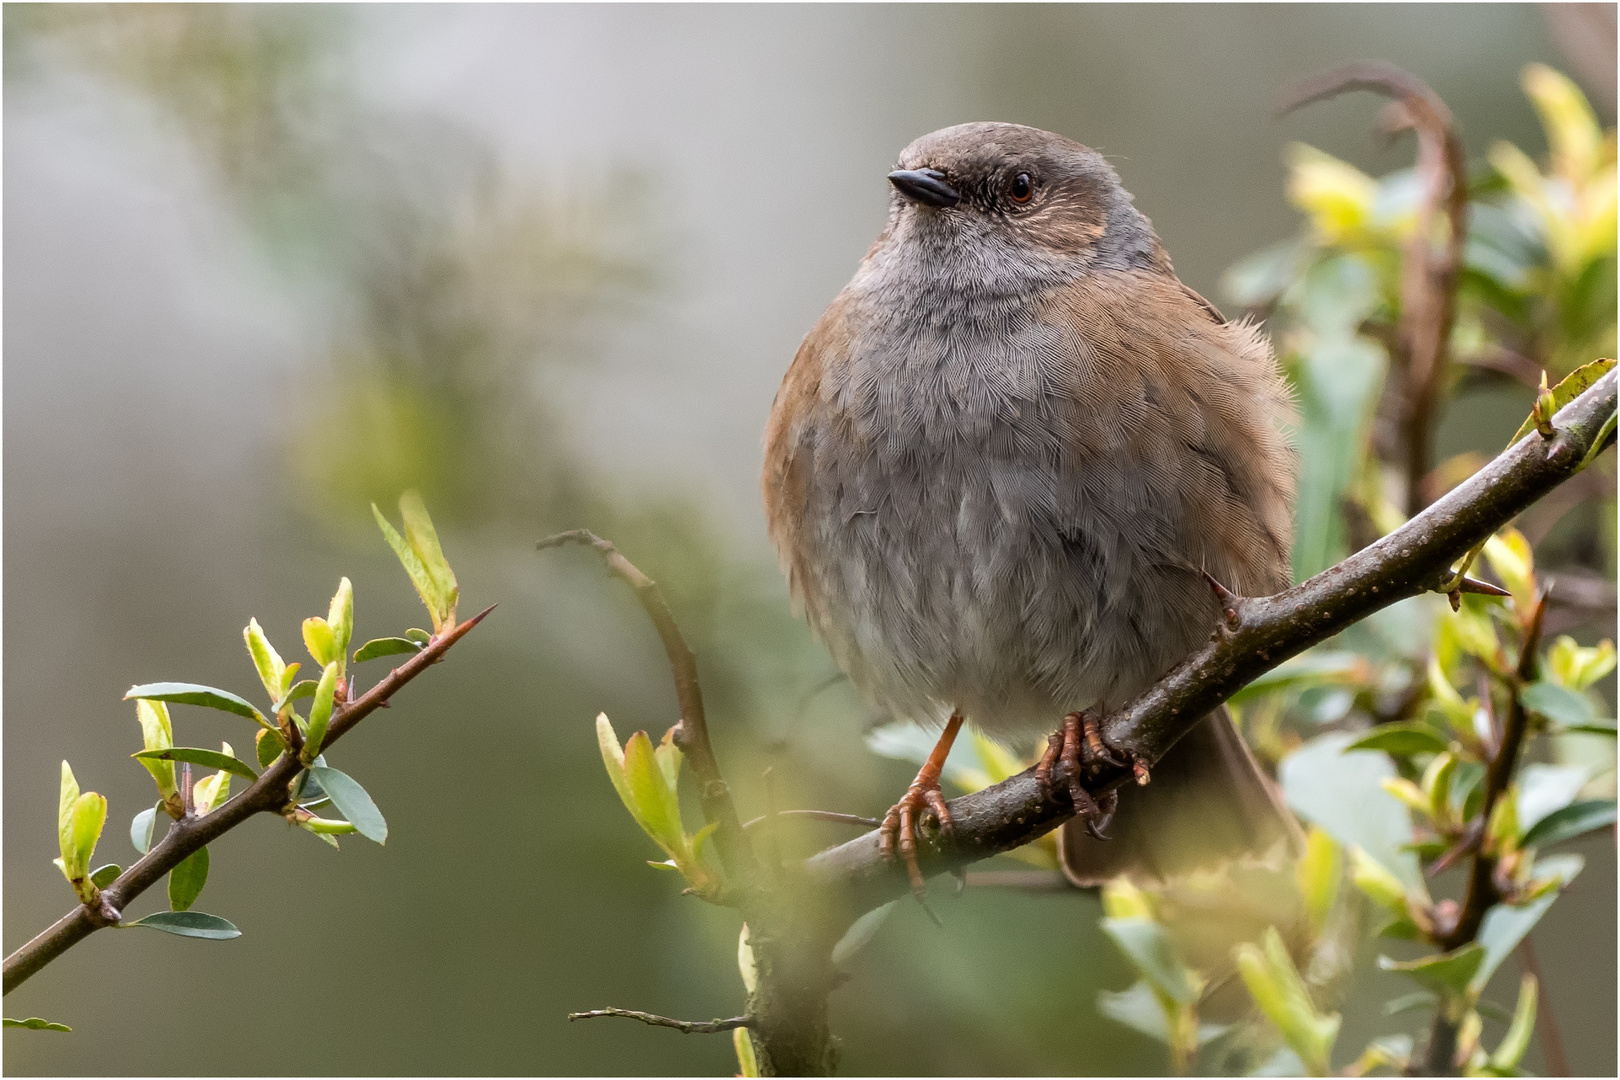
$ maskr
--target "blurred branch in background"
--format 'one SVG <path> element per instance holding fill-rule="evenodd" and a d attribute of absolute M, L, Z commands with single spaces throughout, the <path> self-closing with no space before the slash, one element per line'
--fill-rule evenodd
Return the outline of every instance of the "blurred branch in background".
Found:
<path fill-rule="evenodd" d="M 1405 461 L 1405 513 L 1412 517 L 1431 501 L 1425 488 L 1441 388 L 1448 375 L 1450 340 L 1454 322 L 1456 285 L 1466 233 L 1467 188 L 1462 146 L 1448 109 L 1426 83 L 1388 64 L 1357 64 L 1324 75 L 1296 87 L 1282 108 L 1283 114 L 1353 89 L 1371 90 L 1395 99 L 1383 122 L 1384 131 L 1415 130 L 1420 151 L 1416 174 L 1420 187 L 1415 217 L 1402 255 L 1399 317 L 1394 335 L 1394 364 L 1384 398 L 1398 403 L 1394 420 L 1400 434 L 1399 445 L 1382 447 L 1384 455 Z"/>

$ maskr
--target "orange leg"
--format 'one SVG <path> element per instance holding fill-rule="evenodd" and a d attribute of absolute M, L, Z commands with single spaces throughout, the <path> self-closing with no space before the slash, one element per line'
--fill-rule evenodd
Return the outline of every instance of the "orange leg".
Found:
<path fill-rule="evenodd" d="M 940 788 L 940 779 L 944 765 L 963 722 L 961 716 L 953 715 L 929 756 L 905 794 L 885 815 L 879 834 L 880 852 L 886 860 L 893 860 L 897 847 L 905 862 L 912 891 L 921 901 L 926 895 L 926 888 L 917 857 L 916 829 L 930 813 L 937 822 L 941 832 L 949 837 L 954 830 L 954 824 Z"/>
<path fill-rule="evenodd" d="M 1088 832 L 1097 839 L 1107 839 L 1103 832 L 1117 807 L 1117 792 L 1109 791 L 1100 802 L 1091 796 L 1082 783 L 1082 776 L 1087 766 L 1103 763 L 1119 766 L 1123 764 L 1102 737 L 1098 711 L 1088 710 L 1082 713 L 1071 713 L 1065 716 L 1062 728 L 1049 737 L 1048 747 L 1036 769 L 1037 780 L 1043 793 L 1050 794 L 1050 772 L 1060 760 L 1065 764 L 1068 790 L 1077 815 L 1083 819 Z M 1146 765 L 1127 752 L 1123 755 L 1130 759 L 1137 784 L 1146 784 L 1149 777 Z"/>

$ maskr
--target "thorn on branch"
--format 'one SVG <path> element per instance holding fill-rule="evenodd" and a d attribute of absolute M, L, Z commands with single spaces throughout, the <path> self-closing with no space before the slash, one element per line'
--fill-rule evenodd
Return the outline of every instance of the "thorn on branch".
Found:
<path fill-rule="evenodd" d="M 1509 591 L 1483 581 L 1461 574 L 1448 584 L 1453 585 L 1447 592 L 1453 612 L 1460 610 L 1460 595 L 1466 593 L 1502 597 L 1512 596 Z"/>
<path fill-rule="evenodd" d="M 706 1021 L 684 1021 L 645 1012 L 610 1007 L 603 1009 L 568 1014 L 567 1019 L 572 1021 L 605 1017 L 619 1017 L 637 1020 L 648 1025 L 671 1028 L 686 1034 L 711 1034 L 728 1032 L 740 1028 L 752 1028 L 755 1021 L 746 1016 Z"/>
<path fill-rule="evenodd" d="M 1217 602 L 1221 607 L 1225 622 L 1228 627 L 1237 628 L 1240 620 L 1238 605 L 1241 599 L 1225 587 L 1206 570 L 1200 569 L 1201 575 L 1214 594 Z"/>

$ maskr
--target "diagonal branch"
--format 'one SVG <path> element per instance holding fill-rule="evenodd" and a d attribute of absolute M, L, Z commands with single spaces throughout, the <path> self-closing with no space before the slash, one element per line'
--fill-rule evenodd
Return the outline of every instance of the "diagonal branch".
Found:
<path fill-rule="evenodd" d="M 1300 585 L 1270 597 L 1234 599 L 1235 620 L 1141 696 L 1105 719 L 1102 729 L 1109 744 L 1154 762 L 1198 721 L 1248 682 L 1293 656 L 1390 604 L 1438 588 L 1450 578 L 1454 561 L 1580 469 L 1590 453 L 1613 443 L 1613 430 L 1602 430 L 1616 410 L 1616 373 L 1611 371 L 1557 414 L 1551 438 L 1532 432 L 1401 528 Z M 955 838 L 948 844 L 925 845 L 920 853 L 926 874 L 945 873 L 1031 841 L 1073 814 L 1068 799 L 1044 797 L 1031 769 L 992 787 L 950 802 Z M 867 910 L 904 894 L 908 888 L 905 870 L 882 860 L 875 831 L 811 857 L 806 870 L 827 887 L 849 890 L 852 910 Z M 1130 769 L 1111 768 L 1084 782 L 1094 796 L 1130 781 Z M 1065 792 L 1065 776 L 1055 775 L 1051 791 Z"/>
<path fill-rule="evenodd" d="M 102 915 L 102 911 L 118 912 L 194 852 L 260 812 L 279 813 L 288 803 L 288 785 L 303 768 L 296 755 L 286 752 L 261 773 L 255 783 L 204 817 L 187 817 L 172 824 L 164 838 L 102 892 L 101 911 L 80 905 L 4 960 L 3 989 L 7 994 L 72 946 L 99 929 L 117 923 Z M 493 606 L 442 634 L 372 687 L 369 691 L 334 712 L 323 745 L 329 747 L 399 690 L 433 664 L 493 610 Z"/>

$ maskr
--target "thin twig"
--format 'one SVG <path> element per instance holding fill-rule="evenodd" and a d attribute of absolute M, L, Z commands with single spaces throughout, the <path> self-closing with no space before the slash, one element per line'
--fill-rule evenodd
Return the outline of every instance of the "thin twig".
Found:
<path fill-rule="evenodd" d="M 257 780 L 222 806 L 202 817 L 188 816 L 170 826 L 165 838 L 103 891 L 103 898 L 119 912 L 192 853 L 259 812 L 279 813 L 288 803 L 288 784 L 304 768 L 294 754 L 283 754 L 260 774 Z M 329 747 L 406 684 L 437 661 L 495 608 L 491 607 L 441 635 L 373 686 L 367 693 L 334 712 L 323 746 Z M 3 993 L 8 993 L 72 946 L 106 924 L 82 904 L 5 959 Z"/>
<path fill-rule="evenodd" d="M 1271 597 L 1238 599 L 1236 627 L 1219 630 L 1211 641 L 1132 702 L 1110 715 L 1102 724 L 1107 743 L 1153 763 L 1200 719 L 1253 678 L 1382 608 L 1447 583 L 1455 560 L 1577 471 L 1616 405 L 1616 375 L 1611 371 L 1557 414 L 1558 434 L 1551 441 L 1535 436 L 1520 441 L 1393 533 L 1296 587 Z M 1073 815 L 1068 798 L 1043 796 L 1030 769 L 982 791 L 953 800 L 949 805 L 956 826 L 953 840 L 922 844 L 919 855 L 926 874 L 944 873 L 1027 843 Z M 908 892 L 905 870 L 882 859 L 874 832 L 813 856 L 806 864 L 811 876 L 829 886 L 851 890 L 850 908 L 865 911 Z M 1086 782 L 1093 797 L 1130 781 L 1131 770 L 1108 767 Z M 1060 766 L 1054 770 L 1051 791 L 1067 790 Z"/>
<path fill-rule="evenodd" d="M 709 1034 L 720 1033 L 753 1026 L 753 1021 L 747 1017 L 735 1017 L 730 1019 L 705 1021 L 683 1021 L 641 1011 L 611 1008 L 583 1012 L 571 1013 L 566 1017 L 570 1021 L 608 1017 L 616 1017 L 633 1019 L 649 1025 L 671 1028 L 687 1034 Z"/>
<path fill-rule="evenodd" d="M 1496 804 L 1505 793 L 1514 775 L 1520 750 L 1529 726 L 1528 714 L 1518 691 L 1533 678 L 1543 620 L 1548 606 L 1547 594 L 1543 590 L 1527 628 L 1511 692 L 1511 702 L 1502 729 L 1499 747 L 1490 753 L 1484 784 L 1484 796 L 1479 813 L 1481 821 L 1488 822 Z M 1494 879 L 1497 860 L 1482 847 L 1473 854 L 1467 891 L 1455 925 L 1440 935 L 1436 944 L 1448 951 L 1475 940 L 1486 911 L 1501 898 Z"/>
<path fill-rule="evenodd" d="M 796 809 L 776 811 L 777 816 L 796 816 L 873 829 L 877 828 L 882 824 L 880 819 L 838 812 L 809 809 Z M 767 821 L 769 815 L 761 815 L 744 823 L 743 828 L 747 830 L 752 829 Z"/>
<path fill-rule="evenodd" d="M 1419 149 L 1417 171 L 1425 191 L 1403 260 L 1400 322 L 1396 360 L 1403 377 L 1401 415 L 1407 485 L 1406 513 L 1415 516 L 1427 503 L 1421 480 L 1429 473 L 1432 436 L 1448 363 L 1448 345 L 1455 314 L 1455 296 L 1467 226 L 1467 194 L 1464 152 L 1447 106 L 1422 79 L 1384 63 L 1355 63 L 1297 85 L 1283 103 L 1283 113 L 1352 90 L 1367 90 L 1392 98 L 1402 107 L 1401 126 L 1410 126 L 1417 135 Z M 1447 223 L 1446 241 L 1437 251 L 1431 242 L 1442 205 Z"/>
<path fill-rule="evenodd" d="M 723 864 L 733 876 L 748 880 L 757 867 L 728 787 L 720 771 L 710 742 L 695 657 L 680 631 L 656 583 L 622 555 L 612 543 L 583 528 L 557 534 L 537 542 L 537 551 L 574 543 L 590 546 L 602 557 L 610 573 L 628 583 L 658 632 L 670 664 L 681 718 L 675 740 L 699 784 L 700 800 L 706 823 L 717 825 L 715 842 Z"/>

